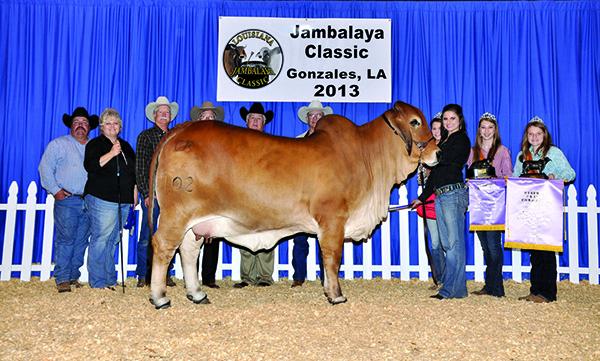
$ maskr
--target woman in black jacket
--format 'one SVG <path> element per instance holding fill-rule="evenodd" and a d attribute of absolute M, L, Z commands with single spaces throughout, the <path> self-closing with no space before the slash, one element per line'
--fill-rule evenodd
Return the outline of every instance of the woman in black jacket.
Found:
<path fill-rule="evenodd" d="M 445 261 L 445 267 L 442 280 L 442 287 L 436 295 L 430 296 L 437 299 L 454 298 L 462 298 L 467 296 L 465 265 L 466 258 L 465 243 L 465 215 L 468 204 L 468 194 L 462 171 L 470 154 L 470 141 L 467 134 L 461 105 L 449 104 L 442 109 L 442 121 L 447 134 L 438 145 L 441 150 L 440 162 L 432 170 L 422 194 L 413 203 L 413 207 L 420 206 L 431 194 L 436 193 L 435 206 L 439 234 Z"/>
<path fill-rule="evenodd" d="M 89 142 L 86 147 L 84 161 L 84 166 L 89 175 L 84 190 L 86 208 L 90 215 L 91 231 L 87 265 L 89 276 L 89 283 L 91 288 L 105 288 L 114 289 L 117 279 L 114 260 L 116 245 L 119 241 L 119 224 L 123 225 L 127 216 L 129 205 L 137 203 L 137 195 L 135 175 L 135 154 L 129 143 L 118 137 L 122 127 L 122 120 L 116 109 L 106 108 L 100 116 L 100 126 L 101 134 Z M 121 217 L 121 222 L 117 221 L 119 213 Z"/>

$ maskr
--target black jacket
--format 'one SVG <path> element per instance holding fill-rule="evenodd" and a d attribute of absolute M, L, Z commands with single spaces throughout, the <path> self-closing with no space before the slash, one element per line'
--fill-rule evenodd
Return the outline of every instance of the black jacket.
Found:
<path fill-rule="evenodd" d="M 136 183 L 135 172 L 135 154 L 129 143 L 118 137 L 123 152 L 109 161 L 101 168 L 99 158 L 111 150 L 112 144 L 108 138 L 101 134 L 101 135 L 89 141 L 86 146 L 84 160 L 84 167 L 88 173 L 88 178 L 85 187 L 84 194 L 89 194 L 106 201 L 117 203 L 119 202 L 119 190 L 120 192 L 120 202 L 123 204 L 133 204 L 133 191 Z M 117 165 L 119 168 L 119 177 L 117 177 Z"/>
<path fill-rule="evenodd" d="M 441 152 L 440 162 L 432 169 L 422 193 L 418 198 L 423 203 L 436 189 L 446 185 L 464 182 L 463 174 L 462 170 L 467 162 L 470 152 L 470 141 L 465 131 L 458 131 L 446 137 L 446 140 L 439 144 Z"/>

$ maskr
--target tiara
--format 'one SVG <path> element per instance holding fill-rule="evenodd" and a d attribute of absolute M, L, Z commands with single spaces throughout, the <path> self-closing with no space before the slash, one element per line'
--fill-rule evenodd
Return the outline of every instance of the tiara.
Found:
<path fill-rule="evenodd" d="M 441 112 L 437 112 L 432 119 L 432 120 L 435 119 L 442 119 L 442 112 L 440 111 Z"/>
<path fill-rule="evenodd" d="M 481 115 L 480 119 L 489 119 L 495 121 L 493 122 L 497 122 L 496 116 L 491 113 L 487 112 L 485 112 L 485 113 Z"/>
<path fill-rule="evenodd" d="M 544 122 L 541 118 L 536 115 L 533 118 L 532 117 L 528 123 L 537 122 L 544 124 Z"/>

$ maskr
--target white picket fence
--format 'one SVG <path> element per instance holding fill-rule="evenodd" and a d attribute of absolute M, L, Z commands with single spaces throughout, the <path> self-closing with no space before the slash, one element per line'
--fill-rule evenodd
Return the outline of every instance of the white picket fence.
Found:
<path fill-rule="evenodd" d="M 25 204 L 17 203 L 19 187 L 15 181 L 10 186 L 7 204 L 0 204 L 0 212 L 6 212 L 3 243 L 2 262 L 0 266 L 0 280 L 9 280 L 13 272 L 19 273 L 21 281 L 29 281 L 34 273 L 39 273 L 41 281 L 49 280 L 54 266 L 52 262 L 53 216 L 54 198 L 48 195 L 45 203 L 37 204 L 38 184 L 31 182 L 27 190 L 27 199 Z M 428 280 L 430 271 L 424 246 L 422 222 L 418 222 L 418 240 L 416 251 L 409 240 L 409 215 L 407 211 L 401 211 L 398 216 L 399 252 L 400 264 L 392 264 L 392 253 L 391 224 L 389 219 L 381 225 L 381 264 L 373 264 L 373 251 L 370 238 L 362 247 L 362 262 L 354 264 L 353 244 L 347 242 L 344 246 L 344 262 L 341 267 L 345 279 L 353 279 L 355 272 L 361 272 L 364 279 L 373 279 L 374 273 L 387 280 L 398 274 L 400 279 L 409 280 L 416 273 L 420 280 Z M 568 266 L 558 266 L 559 277 L 566 274 L 571 282 L 579 284 L 582 275 L 586 275 L 591 284 L 599 284 L 598 221 L 599 210 L 594 185 L 589 185 L 587 192 L 587 206 L 578 206 L 576 188 L 572 186 L 568 187 L 566 211 L 567 236 L 566 247 L 568 251 Z M 474 252 L 474 264 L 467 264 L 466 269 L 476 281 L 483 281 L 485 268 L 482 250 L 475 235 L 474 244 L 470 245 Z M 530 266 L 523 264 L 520 250 L 511 250 L 512 265 L 504 265 L 503 271 L 511 274 L 514 281 L 522 282 L 523 274 L 529 272 Z M 220 257 L 217 270 L 217 279 L 222 279 L 223 271 L 229 271 L 233 280 L 240 280 L 239 268 L 240 256 L 238 248 L 232 248 L 231 262 L 224 263 Z M 13 264 L 16 220 L 18 211 L 25 211 L 21 264 Z M 41 263 L 33 263 L 34 235 L 37 211 L 44 212 L 42 251 Z M 588 266 L 584 267 L 579 265 L 580 251 L 579 214 L 585 214 L 587 223 L 587 240 Z M 317 275 L 315 239 L 309 239 L 308 280 L 315 280 Z M 273 276 L 275 280 L 279 279 L 279 271 L 286 271 L 290 280 L 293 272 L 291 262 L 281 263 L 276 256 L 275 268 Z M 398 189 L 400 205 L 408 203 L 406 187 Z M 175 264 L 175 278 L 184 278 L 178 258 Z M 130 250 L 128 242 L 123 242 L 123 259 L 127 261 Z M 418 252 L 418 264 L 410 265 L 410 251 Z M 135 271 L 136 264 L 126 262 L 125 273 Z M 86 265 L 82 267 L 82 281 L 87 281 L 88 277 Z M 292 246 L 287 247 L 288 260 L 292 260 Z M 121 267 L 120 263 L 115 266 L 119 273 L 118 279 L 121 279 Z M 125 230 L 123 240 L 129 240 L 129 231 Z M 220 256 L 224 245 L 220 243 Z M 279 254 L 279 244 L 276 249 L 276 255 Z M 135 230 L 139 230 L 139 223 Z"/>

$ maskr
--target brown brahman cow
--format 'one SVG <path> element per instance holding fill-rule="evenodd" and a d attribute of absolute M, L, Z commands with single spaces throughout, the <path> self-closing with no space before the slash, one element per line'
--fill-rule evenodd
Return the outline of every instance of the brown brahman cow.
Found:
<path fill-rule="evenodd" d="M 150 186 L 154 191 L 161 209 L 161 220 L 152 240 L 154 253 L 152 266 L 151 301 L 156 308 L 169 307 L 170 301 L 166 296 L 165 278 L 169 262 L 179 246 L 188 298 L 196 303 L 208 303 L 207 295 L 201 291 L 196 267 L 202 237 L 224 237 L 232 243 L 254 250 L 273 248 L 281 238 L 300 232 L 316 234 L 319 240 L 325 272 L 324 291 L 331 304 L 345 302 L 338 279 L 344 239 L 365 240 L 375 227 L 387 217 L 390 193 L 393 186 L 402 182 L 415 170 L 420 159 L 428 165 L 436 165 L 438 150 L 422 112 L 409 104 L 398 102 L 381 116 L 362 126 L 357 126 L 340 115 L 328 115 L 321 119 L 313 135 L 307 138 L 288 138 L 273 136 L 217 122 L 187 122 L 175 128 L 165 136 L 157 148 L 151 165 Z"/>

